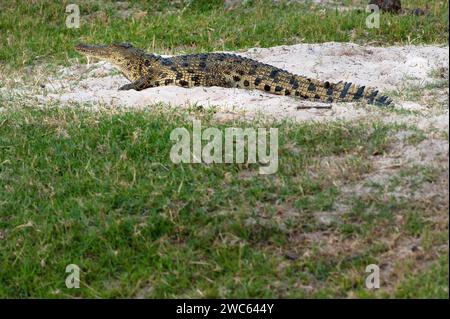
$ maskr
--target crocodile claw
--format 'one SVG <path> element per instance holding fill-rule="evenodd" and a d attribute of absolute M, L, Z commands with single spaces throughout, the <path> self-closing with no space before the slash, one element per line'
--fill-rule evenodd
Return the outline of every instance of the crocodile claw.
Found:
<path fill-rule="evenodd" d="M 117 90 L 128 90 L 135 89 L 135 87 L 133 83 L 129 83 L 127 84 L 126 84 L 118 88 L 120 89 Z"/>

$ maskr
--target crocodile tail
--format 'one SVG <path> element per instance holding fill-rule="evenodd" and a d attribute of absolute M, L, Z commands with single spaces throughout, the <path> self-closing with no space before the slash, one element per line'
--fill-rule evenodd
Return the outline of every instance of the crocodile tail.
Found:
<path fill-rule="evenodd" d="M 363 100 L 370 104 L 381 106 L 388 106 L 393 102 L 390 98 L 385 95 L 382 95 L 379 91 L 372 87 L 360 86 L 353 84 L 349 82 L 339 82 L 332 85 L 332 91 L 328 92 L 333 94 L 333 100 L 337 102 L 355 102 Z"/>
<path fill-rule="evenodd" d="M 303 76 L 294 75 L 286 79 L 286 90 L 277 93 L 277 86 L 273 93 L 277 94 L 292 95 L 308 100 L 328 103 L 335 102 L 355 102 L 364 100 L 368 103 L 383 106 L 387 106 L 392 103 L 391 99 L 381 94 L 374 88 L 363 86 L 358 86 L 349 82 L 343 82 L 333 83 L 326 81 L 324 82 L 319 80 L 307 78 Z"/>

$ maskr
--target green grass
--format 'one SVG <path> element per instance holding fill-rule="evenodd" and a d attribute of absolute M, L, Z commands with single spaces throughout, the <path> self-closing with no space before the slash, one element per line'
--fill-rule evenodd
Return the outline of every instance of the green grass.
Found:
<path fill-rule="evenodd" d="M 111 1 L 79 1 L 81 16 L 81 27 L 77 29 L 68 29 L 65 25 L 66 16 L 65 7 L 70 1 L 57 2 L 41 0 L 31 3 L 15 0 L 0 3 L 0 33 L 4 35 L 0 39 L 0 63 L 15 67 L 20 67 L 39 62 L 51 62 L 58 64 L 78 56 L 72 48 L 77 42 L 100 43 L 109 43 L 113 41 L 125 41 L 147 50 L 159 53 L 168 52 L 172 53 L 223 50 L 236 50 L 258 46 L 265 47 L 303 42 L 312 43 L 329 41 L 389 44 L 400 43 L 416 44 L 423 43 L 448 43 L 448 1 L 403 1 L 403 6 L 412 8 L 430 6 L 429 14 L 424 16 L 382 14 L 379 29 L 368 29 L 365 24 L 367 13 L 355 7 L 351 10 L 341 12 L 334 6 L 321 6 L 284 1 L 274 4 L 270 1 L 250 1 L 231 10 L 226 9 L 219 0 L 211 1 L 195 0 L 178 4 L 168 1 L 132 1 L 128 7 L 122 7 Z M 127 10 L 132 13 L 126 18 L 122 14 Z"/>
<path fill-rule="evenodd" d="M 171 163 L 169 153 L 173 142 L 169 141 L 170 131 L 177 127 L 192 128 L 184 112 L 152 110 L 116 114 L 104 111 L 95 113 L 73 109 L 21 108 L 0 113 L 0 257 L 1 297 L 167 297 L 302 297 L 345 296 L 356 289 L 363 295 L 368 293 L 363 285 L 365 265 L 377 261 L 377 257 L 388 248 L 375 235 L 387 225 L 381 211 L 392 217 L 399 214 L 398 205 L 380 205 L 372 207 L 372 218 L 352 219 L 348 225 L 371 228 L 372 232 L 351 230 L 339 224 L 323 225 L 315 220 L 315 214 L 331 209 L 341 193 L 334 183 L 347 177 L 345 169 L 332 179 L 329 172 L 313 173 L 317 159 L 332 156 L 351 156 L 348 169 L 354 175 L 370 171 L 370 165 L 364 164 L 358 173 L 351 169 L 356 161 L 364 163 L 372 153 L 382 154 L 388 142 L 388 136 L 401 128 L 392 125 L 337 122 L 329 124 L 251 123 L 215 123 L 209 113 L 196 113 L 204 127 L 212 125 L 222 130 L 229 126 L 276 126 L 280 132 L 280 171 L 274 176 L 258 175 L 258 165 L 230 164 L 199 165 Z M 320 246 L 311 245 L 311 254 L 289 262 L 283 254 L 298 248 L 295 238 L 302 233 L 307 234 L 326 230 L 345 240 L 366 242 L 369 238 L 374 242 L 356 251 L 329 256 L 320 251 Z M 65 267 L 73 262 L 82 268 L 81 289 L 65 289 Z M 413 214 L 406 224 L 406 233 L 418 234 L 421 220 Z M 314 282 L 314 290 L 310 292 L 298 288 L 302 282 Z M 360 272 L 354 281 L 348 278 L 348 273 Z M 433 290 L 425 290 L 420 295 L 433 296 Z M 405 288 L 408 294 L 414 294 L 414 289 Z"/>
<path fill-rule="evenodd" d="M 262 121 L 215 121 L 214 110 L 206 111 L 195 106 L 188 110 L 173 109 L 166 105 L 153 105 L 145 111 L 93 110 L 85 104 L 61 109 L 59 105 L 35 105 L 24 95 L 10 97 L 2 90 L 0 99 L 0 298 L 141 297 L 160 298 L 201 297 L 248 298 L 258 297 L 317 298 L 355 297 L 448 298 L 448 202 L 436 195 L 432 200 L 410 195 L 423 192 L 423 185 L 449 187 L 442 178 L 449 168 L 418 165 L 388 171 L 385 182 L 365 182 L 371 174 L 380 172 L 374 163 L 390 154 L 392 138 L 399 130 L 412 133 L 404 142 L 415 147 L 429 137 L 429 133 L 409 125 L 388 124 L 375 120 L 294 123 Z M 429 6 L 429 16 L 382 14 L 380 29 L 366 29 L 364 22 L 367 14 L 357 9 L 340 12 L 333 6 L 255 0 L 231 9 L 224 8 L 221 1 L 136 1 L 125 7 L 113 1 L 79 1 L 82 19 L 81 29 L 66 29 L 65 5 L 71 2 L 37 1 L 2 1 L 0 7 L 0 73 L 12 70 L 14 75 L 27 76 L 34 70 L 28 66 L 62 65 L 79 56 L 72 49 L 77 42 L 100 43 L 125 40 L 151 52 L 174 53 L 243 49 L 304 42 L 349 41 L 382 45 L 403 44 L 448 43 L 448 1 L 401 1 L 406 8 Z M 177 127 L 192 129 L 191 117 L 201 118 L 203 127 L 217 127 L 223 132 L 226 127 L 277 127 L 279 131 L 279 171 L 273 175 L 258 175 L 258 164 L 173 164 L 170 160 L 170 132 Z M 382 285 L 380 290 L 372 291 L 365 288 L 365 267 L 372 262 L 382 267 Z M 65 285 L 67 264 L 78 264 L 81 269 L 81 289 L 68 289 Z M 423 95 L 422 89 L 431 90 L 449 87 L 443 70 L 435 70 L 439 83 L 411 89 L 408 95 L 417 99 Z M 418 111 L 393 109 L 385 114 L 420 116 Z M 440 136 L 448 141 L 448 133 L 439 132 Z M 409 196 L 396 196 L 399 189 Z M 371 191 L 359 191 L 358 185 Z"/>
<path fill-rule="evenodd" d="M 396 298 L 438 298 L 447 299 L 449 298 L 448 283 L 448 270 L 449 266 L 448 255 L 444 255 L 428 269 L 419 273 L 418 275 L 413 276 L 409 276 L 399 288 L 396 294 Z M 414 294 L 413 291 L 417 291 Z"/>

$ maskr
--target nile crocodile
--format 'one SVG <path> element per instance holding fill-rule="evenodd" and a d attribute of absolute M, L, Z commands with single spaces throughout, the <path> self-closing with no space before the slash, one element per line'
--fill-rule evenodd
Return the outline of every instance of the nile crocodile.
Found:
<path fill-rule="evenodd" d="M 373 104 L 384 105 L 389 105 L 392 101 L 373 88 L 362 86 L 358 86 L 349 82 L 332 83 L 328 81 L 321 81 L 303 76 L 293 74 L 287 71 L 247 58 L 232 54 L 222 53 L 206 53 L 176 56 L 169 58 L 147 53 L 128 44 L 94 45 L 95 46 L 80 44 L 75 47 L 77 51 L 87 56 L 98 58 L 109 62 L 115 65 L 131 83 L 122 86 L 118 90 L 142 90 L 148 88 L 169 85 L 176 85 L 187 88 L 198 86 L 216 86 L 230 88 L 256 89 L 270 93 L 295 97 L 311 101 L 326 102 L 351 102 L 363 100 Z"/>

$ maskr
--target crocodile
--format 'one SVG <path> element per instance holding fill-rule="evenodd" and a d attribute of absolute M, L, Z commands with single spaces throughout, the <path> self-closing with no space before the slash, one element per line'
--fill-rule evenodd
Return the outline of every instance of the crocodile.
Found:
<path fill-rule="evenodd" d="M 349 82 L 336 82 L 322 81 L 291 73 L 285 70 L 244 57 L 238 55 L 226 53 L 204 53 L 184 55 L 180 55 L 168 58 L 153 54 L 147 53 L 127 43 L 115 43 L 108 45 L 93 45 L 79 44 L 74 47 L 76 51 L 89 57 L 97 58 L 111 63 L 131 82 L 122 86 L 118 90 L 135 90 L 139 91 L 147 88 L 171 85 L 175 85 L 187 88 L 198 86 L 208 87 L 215 86 L 230 88 L 255 89 L 274 94 L 295 97 L 305 100 L 327 103 L 365 101 L 370 104 L 385 106 L 390 105 L 392 101 L 386 96 L 381 94 L 374 88 L 356 85 Z"/>

